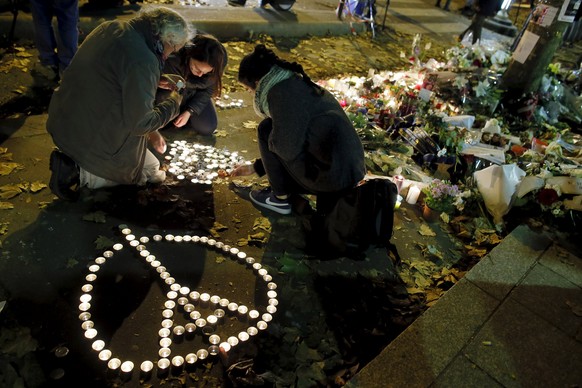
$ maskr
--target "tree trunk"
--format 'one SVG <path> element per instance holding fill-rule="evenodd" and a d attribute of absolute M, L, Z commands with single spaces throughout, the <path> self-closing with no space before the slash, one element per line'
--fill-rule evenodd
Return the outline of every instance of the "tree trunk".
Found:
<path fill-rule="evenodd" d="M 576 0 L 546 0 L 537 3 L 536 9 L 526 25 L 525 31 L 521 37 L 513 56 L 501 80 L 501 88 L 505 90 L 508 98 L 518 98 L 538 90 L 543 76 L 548 66 L 551 62 L 557 49 L 561 45 L 565 30 L 569 23 L 557 20 L 564 1 L 572 3 Z M 542 9 L 547 5 L 557 12 L 552 20 L 548 23 L 548 15 L 537 15 L 537 11 Z M 520 50 L 522 45 L 532 41 L 534 37 L 539 37 L 532 50 L 527 54 L 528 50 Z"/>

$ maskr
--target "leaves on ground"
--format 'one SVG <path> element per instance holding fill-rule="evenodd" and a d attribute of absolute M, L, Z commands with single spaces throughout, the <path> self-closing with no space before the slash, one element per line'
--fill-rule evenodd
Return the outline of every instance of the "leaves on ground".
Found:
<path fill-rule="evenodd" d="M 0 187 L 0 199 L 4 200 L 13 198 L 19 195 L 23 191 L 20 186 L 21 185 L 15 184 L 8 184 L 10 185 L 5 185 Z"/>
<path fill-rule="evenodd" d="M 100 250 L 107 249 L 113 246 L 115 242 L 109 238 L 104 236 L 100 235 L 94 242 L 96 250 Z"/>
<path fill-rule="evenodd" d="M 271 233 L 272 228 L 271 225 L 270 221 L 265 217 L 259 217 L 255 219 L 252 230 L 253 229 L 254 230 L 260 229 L 265 231 L 266 232 Z"/>
<path fill-rule="evenodd" d="M 13 209 L 14 207 L 13 203 L 7 202 L 2 201 L 1 203 L 0 201 L 0 210 L 2 210 Z"/>
<path fill-rule="evenodd" d="M 419 228 L 419 234 L 426 236 L 432 237 L 436 236 L 436 234 L 426 223 L 422 223 Z"/>
<path fill-rule="evenodd" d="M 98 223 L 105 223 L 107 220 L 106 216 L 107 216 L 105 212 L 101 211 L 97 211 L 95 212 L 86 214 L 81 218 L 85 221 L 93 222 Z"/>
<path fill-rule="evenodd" d="M 243 127 L 249 129 L 256 129 L 258 127 L 258 123 L 256 121 L 248 120 L 250 121 L 246 121 L 243 123 Z"/>
<path fill-rule="evenodd" d="M 3 176 L 8 175 L 15 171 L 23 169 L 24 167 L 22 164 L 13 162 L 1 162 L 0 165 L 0 176 Z"/>

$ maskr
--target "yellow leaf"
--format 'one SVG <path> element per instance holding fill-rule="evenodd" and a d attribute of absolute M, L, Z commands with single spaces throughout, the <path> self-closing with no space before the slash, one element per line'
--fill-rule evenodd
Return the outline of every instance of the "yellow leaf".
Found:
<path fill-rule="evenodd" d="M 1 164 L 0 162 L 0 176 L 7 175 L 18 169 L 22 169 L 23 167 L 21 164 L 17 163 L 2 162 Z"/>
<path fill-rule="evenodd" d="M 249 129 L 256 129 L 258 127 L 258 123 L 257 122 L 252 120 L 249 120 L 243 123 L 243 127 Z"/>
<path fill-rule="evenodd" d="M 0 202 L 0 208 L 1 210 L 12 209 L 14 208 L 14 205 L 12 203 L 8 202 Z"/>
<path fill-rule="evenodd" d="M 436 234 L 427 224 L 423 223 L 420 227 L 419 230 L 419 234 L 423 235 L 424 236 L 436 236 Z"/>
<path fill-rule="evenodd" d="M 30 184 L 30 191 L 34 193 L 35 193 L 47 187 L 48 186 L 44 183 L 39 181 L 35 181 Z"/>

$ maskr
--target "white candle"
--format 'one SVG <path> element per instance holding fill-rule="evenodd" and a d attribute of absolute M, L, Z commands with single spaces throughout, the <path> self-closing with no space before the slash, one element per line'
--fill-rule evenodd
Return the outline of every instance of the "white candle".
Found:
<path fill-rule="evenodd" d="M 416 204 L 417 201 L 420 194 L 420 189 L 416 186 L 414 185 L 409 188 L 408 194 L 407 192 L 406 202 L 412 205 Z"/>

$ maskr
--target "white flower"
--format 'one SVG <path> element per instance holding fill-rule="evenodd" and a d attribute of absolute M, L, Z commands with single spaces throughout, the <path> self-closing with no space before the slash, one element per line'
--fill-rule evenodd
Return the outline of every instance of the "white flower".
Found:
<path fill-rule="evenodd" d="M 490 59 L 492 64 L 495 65 L 504 65 L 508 63 L 510 57 L 509 53 L 503 50 L 497 50 L 491 57 Z"/>
<path fill-rule="evenodd" d="M 461 89 L 465 87 L 467 83 L 467 80 L 465 76 L 461 75 L 460 75 L 456 77 L 454 81 L 454 86 L 458 88 L 459 89 Z"/>
<path fill-rule="evenodd" d="M 486 95 L 488 91 L 488 89 L 490 85 L 487 79 L 483 80 L 485 81 L 480 81 L 475 89 L 476 98 L 477 97 L 481 97 Z"/>

